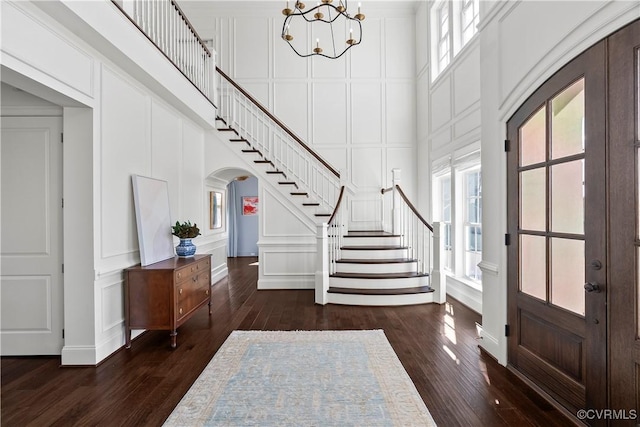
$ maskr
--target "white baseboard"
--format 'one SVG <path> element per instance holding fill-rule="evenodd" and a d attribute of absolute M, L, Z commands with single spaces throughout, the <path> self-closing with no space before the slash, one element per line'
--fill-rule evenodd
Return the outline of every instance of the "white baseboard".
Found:
<path fill-rule="evenodd" d="M 313 275 L 307 278 L 290 279 L 284 278 L 271 278 L 265 279 L 263 278 L 258 280 L 257 289 L 260 290 L 288 290 L 315 289 L 315 279 Z"/>
<path fill-rule="evenodd" d="M 98 364 L 96 346 L 64 346 L 61 353 L 61 366 L 76 366 L 89 365 L 94 366 Z"/>
<path fill-rule="evenodd" d="M 211 273 L 211 281 L 212 285 L 217 283 L 219 281 L 228 276 L 228 268 L 226 264 L 225 264 L 213 269 Z"/>
<path fill-rule="evenodd" d="M 446 277 L 446 290 L 447 294 L 456 299 L 468 307 L 480 314 L 482 314 L 482 292 L 469 286 L 462 282 L 450 276 Z"/>
<path fill-rule="evenodd" d="M 482 339 L 478 340 L 479 346 L 496 359 L 501 365 L 506 366 L 507 362 L 506 355 L 501 354 L 503 353 L 498 339 L 489 334 L 482 330 L 481 335 Z"/>

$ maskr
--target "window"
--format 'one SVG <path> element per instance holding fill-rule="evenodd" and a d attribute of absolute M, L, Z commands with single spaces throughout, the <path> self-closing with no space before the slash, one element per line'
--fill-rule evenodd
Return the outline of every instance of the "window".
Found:
<path fill-rule="evenodd" d="M 432 43 L 431 47 L 432 81 L 451 63 L 453 59 L 472 38 L 476 34 L 479 21 L 479 0 L 440 0 L 435 2 L 431 10 L 431 35 Z"/>
<path fill-rule="evenodd" d="M 451 176 L 446 176 L 441 179 L 441 201 L 442 205 L 441 214 L 441 221 L 444 225 L 444 248 L 445 252 L 444 257 L 445 268 L 449 270 L 453 270 L 453 247 L 451 221 L 452 212 L 451 199 Z"/>
<path fill-rule="evenodd" d="M 464 228 L 465 244 L 464 266 L 465 276 L 470 279 L 477 281 L 481 281 L 481 271 L 478 266 L 481 260 L 482 252 L 482 238 L 481 221 L 482 205 L 481 173 L 479 170 L 464 172 L 465 192 L 464 198 L 465 210 Z"/>
<path fill-rule="evenodd" d="M 448 2 L 443 2 L 438 10 L 438 20 L 439 24 L 438 29 L 438 45 L 437 49 L 438 53 L 438 69 L 440 73 L 449 63 L 450 57 L 450 33 L 449 10 L 449 6 Z"/>
<path fill-rule="evenodd" d="M 479 18 L 478 11 L 478 4 L 477 0 L 463 0 L 462 2 L 460 15 L 461 39 L 461 47 L 467 44 L 476 32 Z"/>
<path fill-rule="evenodd" d="M 480 165 L 480 152 L 475 150 L 455 157 L 453 161 L 449 160 L 445 163 L 437 162 L 433 168 L 434 172 L 433 181 L 433 218 L 442 224 L 442 251 L 441 256 L 445 271 L 450 277 L 477 289 L 481 289 L 482 277 L 482 272 L 478 265 L 482 260 L 482 177 Z"/>

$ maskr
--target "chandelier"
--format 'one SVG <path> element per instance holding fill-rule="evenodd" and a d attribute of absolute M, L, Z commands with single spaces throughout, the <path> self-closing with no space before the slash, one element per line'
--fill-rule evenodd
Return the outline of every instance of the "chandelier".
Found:
<path fill-rule="evenodd" d="M 365 19 L 365 15 L 361 13 L 361 6 L 358 2 L 357 14 L 352 17 L 347 9 L 347 0 L 336 0 L 337 5 L 333 4 L 334 0 L 320 0 L 316 6 L 310 8 L 305 11 L 306 5 L 297 0 L 292 10 L 289 6 L 290 2 L 288 0 L 286 8 L 281 11 L 285 17 L 281 36 L 291 47 L 299 57 L 320 56 L 336 60 L 352 47 L 361 43 L 362 39 L 362 28 L 361 21 Z M 305 34 L 311 35 L 311 42 L 305 42 Z M 307 32 L 310 25 L 311 33 Z"/>

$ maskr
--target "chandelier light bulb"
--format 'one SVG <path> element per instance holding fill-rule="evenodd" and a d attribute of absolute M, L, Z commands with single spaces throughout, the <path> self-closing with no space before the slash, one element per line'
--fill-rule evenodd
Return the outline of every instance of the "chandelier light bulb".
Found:
<path fill-rule="evenodd" d="M 359 1 L 358 6 L 358 13 L 354 17 L 360 21 L 361 21 L 365 19 L 365 15 L 361 13 L 361 4 Z"/>

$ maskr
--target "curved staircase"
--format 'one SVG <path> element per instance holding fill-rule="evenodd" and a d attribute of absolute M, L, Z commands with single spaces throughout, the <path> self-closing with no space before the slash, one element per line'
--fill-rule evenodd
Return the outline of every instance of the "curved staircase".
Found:
<path fill-rule="evenodd" d="M 335 272 L 329 276 L 328 303 L 355 305 L 368 305 L 372 306 L 420 304 L 433 302 L 433 290 L 429 285 L 429 274 L 418 272 L 417 260 L 408 257 L 409 248 L 401 245 L 401 236 L 382 231 L 350 231 L 342 239 L 343 244 L 340 249 L 342 257 L 336 261 Z"/>

